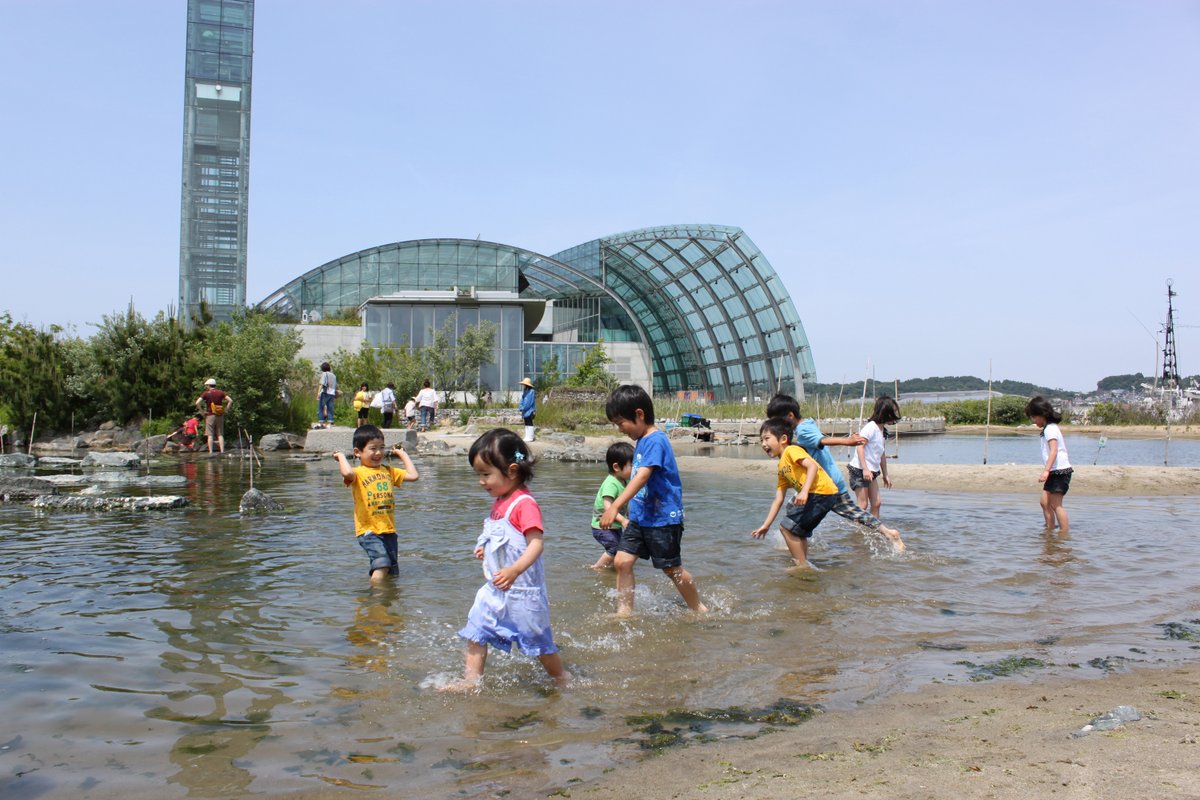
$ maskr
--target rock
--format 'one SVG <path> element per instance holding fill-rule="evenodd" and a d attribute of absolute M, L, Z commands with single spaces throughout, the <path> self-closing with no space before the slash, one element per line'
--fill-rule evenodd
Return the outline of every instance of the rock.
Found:
<path fill-rule="evenodd" d="M 103 422 L 99 427 L 99 431 L 108 431 L 119 430 L 120 428 L 115 421 L 110 421 Z"/>
<path fill-rule="evenodd" d="M 539 438 L 545 441 L 554 441 L 569 445 L 581 445 L 585 443 L 585 437 L 582 435 L 564 432 L 550 432 L 548 433 L 538 433 Z"/>
<path fill-rule="evenodd" d="M 252 488 L 245 493 L 241 499 L 239 508 L 241 514 L 254 513 L 267 513 L 271 511 L 284 509 L 283 505 L 279 503 L 258 489 Z"/>
<path fill-rule="evenodd" d="M 479 431 L 475 423 L 470 423 L 462 431 L 463 435 L 475 436 L 479 436 Z"/>
<path fill-rule="evenodd" d="M 318 453 L 304 453 L 302 454 L 294 454 L 287 456 L 287 461 L 306 462 L 315 462 L 321 460 L 326 457 Z"/>
<path fill-rule="evenodd" d="M 167 441 L 167 434 L 161 434 L 138 440 L 135 450 L 140 453 L 148 455 L 162 451 Z"/>
<path fill-rule="evenodd" d="M 1079 730 L 1072 733 L 1072 737 L 1079 738 L 1085 736 L 1094 731 L 1108 731 L 1121 727 L 1124 723 L 1142 720 L 1142 714 L 1136 707 L 1121 705 L 1093 719 L 1090 723 Z"/>
<path fill-rule="evenodd" d="M 49 456 L 38 458 L 38 466 L 72 466 L 81 464 L 81 459 L 62 457 Z"/>
<path fill-rule="evenodd" d="M 539 458 L 564 462 L 587 463 L 604 462 L 604 452 L 599 450 L 571 447 L 569 448 L 547 448 L 540 453 Z"/>
<path fill-rule="evenodd" d="M 64 473 L 60 474 L 51 474 L 39 476 L 38 479 L 55 486 L 62 487 L 82 486 L 88 483 L 88 477 L 81 474 Z"/>
<path fill-rule="evenodd" d="M 87 510 L 104 511 L 123 510 L 144 511 L 178 509 L 188 505 L 187 498 L 179 496 L 135 497 L 121 496 L 111 497 L 85 496 L 77 495 L 42 495 L 34 500 L 33 507 L 38 508 L 73 510 Z"/>
<path fill-rule="evenodd" d="M 269 451 L 299 449 L 304 449 L 305 438 L 289 433 L 278 433 L 261 436 L 258 447 L 265 451 Z"/>
<path fill-rule="evenodd" d="M 431 455 L 444 454 L 449 454 L 450 446 L 446 441 L 439 439 L 425 439 L 418 442 L 418 447 L 420 452 Z"/>
<path fill-rule="evenodd" d="M 101 486 L 97 485 L 92 485 L 86 487 L 79 492 L 79 495 L 89 496 L 102 495 L 105 493 L 105 489 Z"/>
<path fill-rule="evenodd" d="M 36 466 L 37 462 L 36 458 L 26 454 L 20 453 L 9 453 L 0 455 L 0 467 L 8 467 L 31 468 Z"/>
<path fill-rule="evenodd" d="M 138 475 L 127 472 L 113 472 L 109 471 L 94 473 L 83 477 L 90 483 L 104 485 L 117 485 L 143 487 L 172 487 L 185 486 L 189 483 L 187 477 L 180 475 Z"/>
<path fill-rule="evenodd" d="M 41 478 L 25 477 L 0 477 L 0 502 L 10 502 L 28 500 L 41 496 L 55 494 L 58 490 L 54 484 Z"/>
<path fill-rule="evenodd" d="M 141 459 L 134 453 L 114 452 L 104 453 L 90 452 L 83 458 L 81 465 L 85 467 L 105 466 L 110 467 L 135 468 L 140 467 Z"/>

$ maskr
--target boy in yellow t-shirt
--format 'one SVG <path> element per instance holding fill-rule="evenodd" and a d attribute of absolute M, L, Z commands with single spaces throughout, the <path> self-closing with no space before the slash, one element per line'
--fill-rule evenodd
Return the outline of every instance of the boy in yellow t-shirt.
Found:
<path fill-rule="evenodd" d="M 394 447 L 391 453 L 402 461 L 404 470 L 382 465 L 386 447 L 383 432 L 375 425 L 362 425 L 355 430 L 353 441 L 353 454 L 362 463 L 357 467 L 352 467 L 343 452 L 336 452 L 332 455 L 338 462 L 343 481 L 352 491 L 357 540 L 370 559 L 370 579 L 372 583 L 382 582 L 388 574 L 398 575 L 398 549 L 394 513 L 394 490 L 399 483 L 419 480 L 419 473 L 408 455 L 401 446 Z"/>
<path fill-rule="evenodd" d="M 788 488 L 796 489 L 797 493 L 787 510 L 780 528 L 785 543 L 797 568 L 811 567 L 807 560 L 807 541 L 816 527 L 837 503 L 840 492 L 833 480 L 804 449 L 791 443 L 794 427 L 787 419 L 771 418 L 760 427 L 760 436 L 763 449 L 769 456 L 779 459 L 777 492 L 769 513 L 763 524 L 750 533 L 755 538 L 761 538 L 770 527 L 784 502 Z"/>

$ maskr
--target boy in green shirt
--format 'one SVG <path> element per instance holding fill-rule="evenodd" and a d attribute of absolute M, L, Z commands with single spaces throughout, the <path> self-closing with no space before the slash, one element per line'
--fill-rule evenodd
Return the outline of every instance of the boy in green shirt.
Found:
<path fill-rule="evenodd" d="M 591 566 L 595 571 L 612 567 L 623 528 L 629 520 L 618 511 L 613 525 L 609 528 L 601 528 L 599 519 L 622 492 L 631 475 L 634 447 L 627 442 L 616 442 L 608 448 L 605 458 L 609 471 L 595 498 L 591 523 L 593 536 L 606 552 Z"/>

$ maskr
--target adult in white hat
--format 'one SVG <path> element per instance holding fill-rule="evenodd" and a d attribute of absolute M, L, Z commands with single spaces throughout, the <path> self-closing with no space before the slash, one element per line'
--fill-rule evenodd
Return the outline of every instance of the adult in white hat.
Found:
<path fill-rule="evenodd" d="M 523 438 L 524 442 L 532 442 L 535 438 L 534 418 L 536 411 L 536 391 L 530 379 L 526 377 L 519 384 L 524 387 L 519 406 L 519 411 L 522 417 L 525 428 L 525 434 Z"/>
<path fill-rule="evenodd" d="M 207 441 L 209 454 L 213 453 L 213 438 L 217 439 L 220 453 L 224 454 L 223 420 L 225 414 L 232 405 L 232 398 L 225 392 L 217 388 L 217 382 L 215 378 L 210 378 L 205 381 L 205 390 L 195 402 L 196 408 L 205 414 L 205 434 Z"/>

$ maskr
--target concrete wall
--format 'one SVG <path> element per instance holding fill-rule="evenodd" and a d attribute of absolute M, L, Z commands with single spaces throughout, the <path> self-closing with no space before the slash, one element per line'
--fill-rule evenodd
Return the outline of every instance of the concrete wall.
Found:
<path fill-rule="evenodd" d="M 603 343 L 605 350 L 612 360 L 608 367 L 609 371 L 613 373 L 621 384 L 637 384 L 652 393 L 653 389 L 652 375 L 653 375 L 648 348 L 637 342 L 606 342 Z"/>
<path fill-rule="evenodd" d="M 345 349 L 351 352 L 357 352 L 361 346 L 364 338 L 362 326 L 324 325 L 299 324 L 276 326 L 283 330 L 294 329 L 300 333 L 303 341 L 299 356 L 308 359 L 317 367 L 339 349 Z"/>

